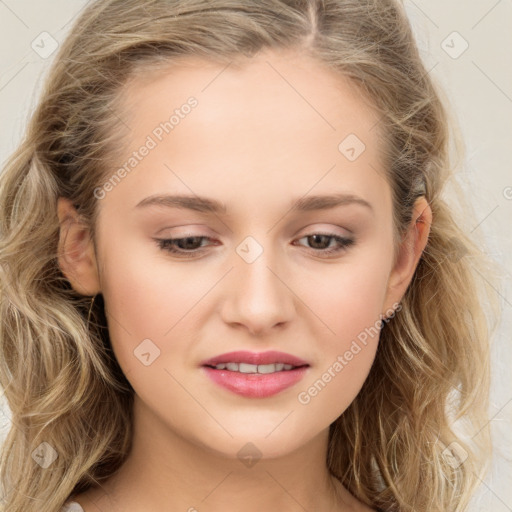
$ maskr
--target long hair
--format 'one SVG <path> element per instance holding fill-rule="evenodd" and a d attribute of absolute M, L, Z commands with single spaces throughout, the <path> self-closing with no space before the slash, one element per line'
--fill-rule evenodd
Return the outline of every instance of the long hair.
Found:
<path fill-rule="evenodd" d="M 488 411 L 490 377 L 489 346 L 498 306 L 492 286 L 493 262 L 487 260 L 474 233 L 469 238 L 461 224 L 470 217 L 470 205 L 444 197 L 456 170 L 450 144 L 453 140 L 460 154 L 463 144 L 442 89 L 424 67 L 403 5 L 399 0 L 100 0 L 87 4 L 57 53 L 23 139 L 0 174 L 0 382 L 13 417 L 3 448 L 0 475 L 5 510 L 12 512 L 57 512 L 68 498 L 111 476 L 123 463 L 131 447 L 133 392 L 114 356 L 110 343 L 101 293 L 89 312 L 90 299 L 75 292 L 58 267 L 59 224 L 56 206 L 58 197 L 69 197 L 94 234 L 98 201 L 93 190 L 103 183 L 116 159 L 120 131 L 119 98 L 121 89 L 131 78 L 170 69 L 173 59 L 191 56 L 227 64 L 239 59 L 243 63 L 262 49 L 298 50 L 351 80 L 378 112 L 386 174 L 392 192 L 395 241 L 399 241 L 410 220 L 415 198 L 425 194 L 434 215 L 428 243 L 401 304 L 401 310 L 382 326 L 376 358 L 362 389 L 346 411 L 330 426 L 327 467 L 353 495 L 369 505 L 391 511 L 463 511 L 489 465 L 491 447 Z"/>

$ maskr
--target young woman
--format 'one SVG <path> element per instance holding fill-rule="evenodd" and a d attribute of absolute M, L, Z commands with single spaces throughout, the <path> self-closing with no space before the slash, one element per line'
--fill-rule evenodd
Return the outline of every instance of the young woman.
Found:
<path fill-rule="evenodd" d="M 5 511 L 280 511 L 463 511 L 486 467 L 489 451 L 487 403 L 489 381 L 487 304 L 493 298 L 474 276 L 486 270 L 481 249 L 456 224 L 455 206 L 442 196 L 451 175 L 449 117 L 438 90 L 421 62 L 403 6 L 392 0 L 245 1 L 225 0 L 103 0 L 89 3 L 59 51 L 24 140 L 1 174 L 1 378 L 13 423 L 3 448 L 1 474 Z M 464 419 L 466 433 L 454 421 Z"/>

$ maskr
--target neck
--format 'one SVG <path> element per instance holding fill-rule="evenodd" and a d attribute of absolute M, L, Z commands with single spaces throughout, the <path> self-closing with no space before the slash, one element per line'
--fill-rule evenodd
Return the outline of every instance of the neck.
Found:
<path fill-rule="evenodd" d="M 170 510 L 222 512 L 238 511 L 253 512 L 264 510 L 268 512 L 287 510 L 301 512 L 305 510 L 326 511 L 350 511 L 353 498 L 329 472 L 325 463 L 328 439 L 328 429 L 293 452 L 273 459 L 258 458 L 257 448 L 250 444 L 245 444 L 244 456 L 233 458 L 214 451 L 209 447 L 201 446 L 179 436 L 150 412 L 136 396 L 134 403 L 134 428 L 132 448 L 124 464 L 102 487 L 103 491 L 93 500 L 96 505 L 108 503 L 108 510 Z"/>

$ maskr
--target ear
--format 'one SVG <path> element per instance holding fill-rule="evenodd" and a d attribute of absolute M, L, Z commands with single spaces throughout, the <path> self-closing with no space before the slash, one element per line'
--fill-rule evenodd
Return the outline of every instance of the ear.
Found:
<path fill-rule="evenodd" d="M 58 250 L 58 261 L 60 269 L 70 282 L 74 290 L 85 296 L 98 294 L 100 290 L 100 286 L 95 252 L 89 229 L 68 198 L 58 197 L 57 208 L 60 227 Z"/>
<path fill-rule="evenodd" d="M 413 208 L 413 212 L 410 224 L 406 233 L 400 245 L 396 261 L 388 279 L 388 286 L 384 306 L 383 317 L 388 312 L 393 309 L 395 305 L 401 301 L 412 279 L 423 252 L 427 244 L 432 222 L 432 211 L 425 197 L 422 196 L 416 200 Z"/>

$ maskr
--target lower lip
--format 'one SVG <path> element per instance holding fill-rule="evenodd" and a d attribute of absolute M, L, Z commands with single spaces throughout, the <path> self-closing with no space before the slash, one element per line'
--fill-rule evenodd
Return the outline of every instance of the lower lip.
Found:
<path fill-rule="evenodd" d="M 309 367 L 307 366 L 285 371 L 276 372 L 269 374 L 256 374 L 258 373 L 247 374 L 226 370 L 218 370 L 210 367 L 202 366 L 206 373 L 215 383 L 241 396 L 252 398 L 265 398 L 276 394 L 298 383 L 304 376 Z"/>

